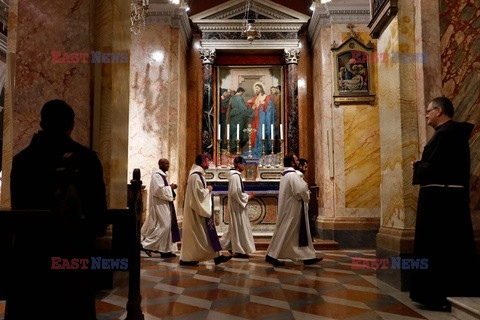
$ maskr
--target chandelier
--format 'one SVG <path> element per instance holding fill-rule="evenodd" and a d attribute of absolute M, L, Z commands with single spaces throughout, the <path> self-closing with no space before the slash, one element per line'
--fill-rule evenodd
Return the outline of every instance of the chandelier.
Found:
<path fill-rule="evenodd" d="M 241 32 L 242 37 L 247 38 L 247 39 L 251 44 L 255 38 L 256 39 L 257 39 L 261 37 L 261 32 L 258 30 L 256 30 L 254 24 L 255 20 L 253 19 L 249 19 L 250 7 L 250 0 L 246 0 L 245 10 L 245 14 L 243 20 L 243 29 L 242 34 Z"/>
<path fill-rule="evenodd" d="M 130 29 L 136 36 L 140 33 L 142 28 L 145 28 L 145 21 L 149 11 L 149 0 L 131 0 L 131 15 L 130 19 L 131 25 Z"/>

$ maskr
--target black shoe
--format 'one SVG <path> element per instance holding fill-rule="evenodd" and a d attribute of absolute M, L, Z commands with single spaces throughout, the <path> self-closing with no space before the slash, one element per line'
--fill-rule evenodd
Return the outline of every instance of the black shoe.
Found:
<path fill-rule="evenodd" d="M 185 266 L 198 266 L 198 263 L 200 262 L 196 261 L 184 261 L 180 260 L 180 265 Z"/>
<path fill-rule="evenodd" d="M 232 250 L 228 250 L 228 252 L 231 254 L 229 255 L 233 255 L 233 254 Z"/>
<path fill-rule="evenodd" d="M 173 258 L 177 256 L 177 255 L 171 252 L 163 253 L 161 251 L 160 256 L 161 254 L 161 258 Z"/>
<path fill-rule="evenodd" d="M 233 256 L 234 258 L 247 259 L 250 257 L 248 254 L 236 253 Z"/>
<path fill-rule="evenodd" d="M 147 249 L 143 248 L 143 245 L 142 247 L 141 245 L 140 250 L 145 252 L 148 256 L 149 257 L 153 256 L 152 255 L 152 250 Z"/>
<path fill-rule="evenodd" d="M 286 264 L 282 262 L 277 259 L 274 258 L 268 255 L 266 255 L 265 260 L 265 261 L 270 263 L 271 264 L 275 266 L 283 266 Z"/>
<path fill-rule="evenodd" d="M 214 259 L 215 265 L 219 265 L 217 264 L 228 262 L 232 257 L 233 256 L 229 256 L 221 255 L 215 258 Z"/>
<path fill-rule="evenodd" d="M 310 265 L 314 264 L 323 260 L 323 258 L 315 258 L 311 259 L 303 260 L 304 265 Z"/>

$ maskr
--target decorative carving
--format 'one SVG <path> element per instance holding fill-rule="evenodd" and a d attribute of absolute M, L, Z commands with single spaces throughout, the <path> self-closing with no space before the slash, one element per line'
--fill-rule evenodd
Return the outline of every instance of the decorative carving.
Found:
<path fill-rule="evenodd" d="M 354 38 L 358 38 L 358 35 L 354 30 L 355 25 L 354 25 L 351 23 L 347 25 L 347 28 L 351 30 L 350 31 L 348 34 L 349 37 Z"/>
<path fill-rule="evenodd" d="M 202 64 L 214 64 L 216 56 L 216 52 L 215 49 L 201 49 L 200 52 L 200 59 L 202 60 Z"/>
<path fill-rule="evenodd" d="M 285 49 L 284 52 L 284 56 L 286 64 L 298 64 L 298 62 L 300 54 L 300 50 L 298 49 Z"/>

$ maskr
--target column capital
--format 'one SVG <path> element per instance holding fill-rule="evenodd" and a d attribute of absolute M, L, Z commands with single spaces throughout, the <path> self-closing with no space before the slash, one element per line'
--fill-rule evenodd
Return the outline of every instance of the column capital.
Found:
<path fill-rule="evenodd" d="M 286 64 L 298 64 L 298 62 L 300 55 L 300 50 L 298 49 L 292 48 L 294 49 L 284 49 L 284 56 Z"/>
<path fill-rule="evenodd" d="M 214 64 L 216 56 L 216 50 L 214 49 L 201 49 L 199 50 L 200 54 L 200 59 L 202 60 L 202 64 Z"/>

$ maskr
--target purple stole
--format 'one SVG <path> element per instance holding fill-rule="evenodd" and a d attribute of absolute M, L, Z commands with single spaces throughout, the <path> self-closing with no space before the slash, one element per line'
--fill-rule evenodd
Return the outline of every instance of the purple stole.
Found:
<path fill-rule="evenodd" d="M 205 218 L 206 222 L 207 230 L 210 241 L 212 246 L 215 251 L 220 251 L 223 249 L 222 248 L 219 241 L 215 226 L 213 217 L 209 217 L 211 218 Z M 206 185 L 203 176 L 200 172 L 193 172 L 192 175 L 197 174 L 200 178 L 202 182 L 204 188 L 206 188 Z"/>
<path fill-rule="evenodd" d="M 305 213 L 303 201 L 302 199 L 301 216 L 300 220 L 299 239 L 299 247 L 309 246 L 308 245 L 308 240 L 306 222 L 305 217 Z M 283 171 L 282 176 L 283 176 L 289 173 L 296 173 L 295 170 L 289 170 L 284 172 Z"/>
<path fill-rule="evenodd" d="M 172 242 L 176 242 L 180 241 L 180 235 L 177 220 L 176 214 L 174 206 L 173 201 L 169 201 L 170 210 L 171 214 L 171 226 Z M 159 174 L 163 179 L 165 186 L 169 186 L 166 177 L 159 173 Z M 174 195 L 175 198 L 175 194 L 172 189 L 172 191 Z"/>

